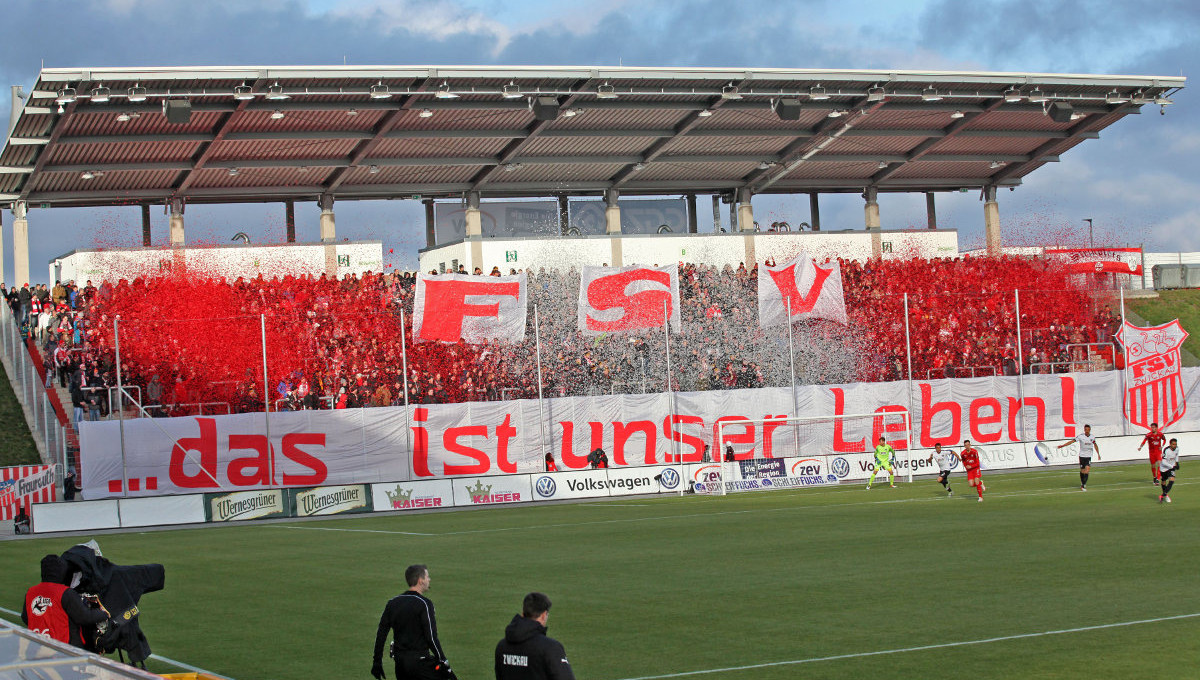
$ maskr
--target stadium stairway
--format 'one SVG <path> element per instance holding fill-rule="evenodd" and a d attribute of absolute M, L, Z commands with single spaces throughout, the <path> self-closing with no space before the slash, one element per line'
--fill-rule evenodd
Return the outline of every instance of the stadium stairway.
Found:
<path fill-rule="evenodd" d="M 65 404 L 72 403 L 69 390 L 59 387 L 57 381 L 52 381 L 53 389 L 47 391 L 48 399 L 60 424 L 65 428 L 68 448 L 68 456 L 76 470 L 79 466 L 79 445 L 78 434 L 71 416 L 65 409 Z M 35 341 L 28 338 L 25 343 L 31 359 L 40 379 L 45 385 L 46 369 L 43 365 L 42 355 Z"/>

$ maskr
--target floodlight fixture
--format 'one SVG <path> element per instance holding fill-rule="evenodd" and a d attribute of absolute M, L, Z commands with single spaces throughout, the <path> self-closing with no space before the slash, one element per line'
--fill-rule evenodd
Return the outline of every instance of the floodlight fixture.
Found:
<path fill-rule="evenodd" d="M 1107 94 L 1106 95 L 1105 100 L 1106 104 L 1114 105 L 1119 104 L 1123 104 L 1129 101 L 1129 98 L 1121 94 L 1115 89 Z"/>
<path fill-rule="evenodd" d="M 708 117 L 712 116 L 714 112 L 709 109 L 700 110 L 697 115 L 700 117 Z"/>
<path fill-rule="evenodd" d="M 742 98 L 742 96 L 739 92 L 737 86 L 731 82 L 721 89 L 721 98 L 728 100 L 738 100 Z"/>
<path fill-rule="evenodd" d="M 1044 103 L 1050 98 L 1039 88 L 1035 88 L 1028 93 L 1028 100 L 1032 103 Z"/>
<path fill-rule="evenodd" d="M 80 174 L 80 179 L 85 180 L 91 180 L 95 178 L 95 174 L 89 170 L 85 170 Z"/>
<path fill-rule="evenodd" d="M 426 108 L 421 110 L 417 115 L 421 118 L 428 118 L 432 116 L 433 112 L 429 109 Z"/>
<path fill-rule="evenodd" d="M 76 89 L 69 87 L 60 90 L 55 100 L 55 103 L 62 105 L 71 103 L 76 101 L 77 97 Z"/>
<path fill-rule="evenodd" d="M 391 96 L 390 88 L 381 81 L 376 84 L 369 87 L 369 98 L 380 100 L 390 98 Z"/>
<path fill-rule="evenodd" d="M 1017 103 L 1021 101 L 1023 97 L 1020 91 L 1016 87 L 1012 87 L 1004 91 L 1003 96 L 1005 103 Z"/>
<path fill-rule="evenodd" d="M 435 98 L 440 99 L 454 99 L 460 96 L 450 91 L 450 87 L 447 81 L 443 81 L 442 86 L 435 92 Z"/>
<path fill-rule="evenodd" d="M 502 88 L 502 95 L 504 99 L 520 99 L 523 95 L 519 86 L 515 85 L 515 81 L 510 81 L 510 83 Z"/>
<path fill-rule="evenodd" d="M 867 89 L 867 102 L 875 102 L 883 100 L 885 97 L 885 91 L 883 87 L 877 85 Z"/>
<path fill-rule="evenodd" d="M 233 94 L 233 98 L 238 101 L 246 101 L 253 100 L 255 95 L 254 95 L 252 86 L 251 86 L 244 83 L 234 87 Z"/>
<path fill-rule="evenodd" d="M 230 167 L 228 170 L 228 176 L 233 177 L 234 177 L 238 176 L 239 172 L 238 168 L 234 167 Z"/>
<path fill-rule="evenodd" d="M 957 110 L 950 114 L 951 119 L 962 119 L 965 115 L 961 110 Z"/>
<path fill-rule="evenodd" d="M 943 97 L 938 91 L 938 90 L 931 85 L 923 90 L 921 96 L 922 101 L 931 102 L 940 101 Z"/>
<path fill-rule="evenodd" d="M 809 93 L 809 98 L 812 100 L 828 100 L 830 97 L 825 88 L 819 84 L 818 84 L 810 88 Z"/>
<path fill-rule="evenodd" d="M 599 99 L 616 99 L 618 97 L 613 86 L 607 82 L 597 87 L 596 97 Z"/>
<path fill-rule="evenodd" d="M 285 100 L 290 98 L 289 95 L 284 92 L 284 88 L 276 82 L 269 87 L 265 98 L 269 100 Z"/>
<path fill-rule="evenodd" d="M 128 113 L 123 112 L 118 114 L 116 118 L 116 122 L 127 122 L 132 119 Z"/>
<path fill-rule="evenodd" d="M 109 88 L 101 84 L 91 90 L 89 97 L 91 102 L 97 104 L 107 103 L 110 99 L 111 92 Z"/>
<path fill-rule="evenodd" d="M 280 110 L 275 110 L 270 114 L 270 118 L 274 120 L 279 120 L 284 118 L 285 114 Z"/>
<path fill-rule="evenodd" d="M 135 86 L 129 88 L 127 92 L 127 98 L 130 103 L 140 103 L 146 101 L 148 97 L 148 93 L 145 87 L 135 84 Z"/>

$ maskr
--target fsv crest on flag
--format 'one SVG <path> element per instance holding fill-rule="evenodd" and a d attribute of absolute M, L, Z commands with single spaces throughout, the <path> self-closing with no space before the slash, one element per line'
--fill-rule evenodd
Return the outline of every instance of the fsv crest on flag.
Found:
<path fill-rule="evenodd" d="M 1186 412 L 1186 394 L 1180 372 L 1180 347 L 1188 336 L 1177 319 L 1169 323 L 1147 328 L 1136 327 L 1126 322 L 1116 336 L 1126 353 L 1127 379 L 1124 402 L 1125 416 L 1129 422 L 1147 429 L 1152 422 L 1164 429 L 1179 421 Z"/>

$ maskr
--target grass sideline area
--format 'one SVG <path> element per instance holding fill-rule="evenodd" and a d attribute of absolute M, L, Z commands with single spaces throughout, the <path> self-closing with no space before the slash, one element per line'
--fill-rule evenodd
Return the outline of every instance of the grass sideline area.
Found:
<path fill-rule="evenodd" d="M 554 600 L 549 633 L 564 643 L 579 678 L 606 680 L 661 677 L 748 678 L 1068 678 L 1193 677 L 1200 660 L 1200 590 L 1193 585 L 1200 561 L 1200 485 L 1188 479 L 1196 463 L 1185 461 L 1172 505 L 1159 505 L 1146 463 L 1094 468 L 1087 493 L 1079 492 L 1077 470 L 1057 469 L 986 475 L 989 491 L 979 504 L 961 474 L 952 478 L 953 498 L 931 479 L 868 491 L 856 484 L 826 488 L 734 494 L 724 497 L 663 497 L 412 514 L 379 515 L 98 535 L 104 554 L 120 564 L 160 562 L 167 566 L 166 590 L 142 597 L 143 627 L 156 653 L 241 680 L 367 677 L 377 620 L 387 599 L 402 591 L 402 568 L 413 562 L 429 563 L 442 642 L 462 679 L 492 678 L 492 649 L 527 590 L 543 590 Z M 87 536 L 11 540 L 0 553 L 0 591 L 10 609 L 37 579 L 39 559 L 47 552 L 59 553 Z"/>
<path fill-rule="evenodd" d="M 0 467 L 8 466 L 37 464 L 41 462 L 28 425 L 23 414 L 21 406 L 16 397 L 3 365 L 0 365 L 0 432 L 5 433 L 0 439 Z"/>

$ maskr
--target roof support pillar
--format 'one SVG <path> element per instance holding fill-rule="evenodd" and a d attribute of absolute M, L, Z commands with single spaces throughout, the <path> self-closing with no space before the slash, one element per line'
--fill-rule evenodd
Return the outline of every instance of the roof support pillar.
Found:
<path fill-rule="evenodd" d="M 687 232 L 693 234 L 698 232 L 697 207 L 696 194 L 690 193 L 686 195 L 687 223 Z"/>
<path fill-rule="evenodd" d="M 558 213 L 558 226 L 560 235 L 566 235 L 570 227 L 569 218 L 569 207 L 567 195 L 561 195 L 557 197 Z"/>
<path fill-rule="evenodd" d="M 714 193 L 711 198 L 712 202 L 713 226 L 713 233 L 721 233 L 720 195 Z"/>
<path fill-rule="evenodd" d="M 425 234 L 427 247 L 434 247 L 436 244 L 436 228 L 434 202 L 432 199 L 423 199 L 425 219 Z"/>
<path fill-rule="evenodd" d="M 877 188 L 869 185 L 864 192 L 865 205 L 864 209 L 865 227 L 871 236 L 872 258 L 880 258 L 882 254 L 881 227 L 880 214 L 877 196 Z"/>
<path fill-rule="evenodd" d="M 141 205 L 142 233 L 142 243 L 143 247 L 150 247 L 152 244 L 151 221 L 151 207 L 148 203 Z"/>
<path fill-rule="evenodd" d="M 927 222 L 927 228 L 933 230 L 937 230 L 936 204 L 935 195 L 933 192 L 926 192 L 925 196 L 926 200 Z"/>
<path fill-rule="evenodd" d="M 820 220 L 819 195 L 816 191 L 809 194 L 810 214 L 810 228 L 814 231 L 820 231 Z"/>
<path fill-rule="evenodd" d="M 285 218 L 286 242 L 290 243 L 294 243 L 296 239 L 295 204 L 294 200 L 285 200 Z"/>
<path fill-rule="evenodd" d="M 185 205 L 182 199 L 176 198 L 170 200 L 169 211 L 169 245 L 173 247 L 183 246 L 185 242 L 185 232 L 184 215 Z"/>
<path fill-rule="evenodd" d="M 12 209 L 14 218 L 13 225 L 13 250 L 15 279 L 13 288 L 18 288 L 23 284 L 29 282 L 29 256 L 28 233 L 27 202 L 23 201 L 13 202 Z"/>
<path fill-rule="evenodd" d="M 751 200 L 752 193 L 749 189 L 744 188 L 738 190 L 737 197 L 737 223 L 740 231 L 746 232 L 755 230 L 755 225 Z"/>
<path fill-rule="evenodd" d="M 999 255 L 1002 247 L 999 213 L 995 185 L 984 186 L 984 203 L 985 237 L 988 255 Z"/>
<path fill-rule="evenodd" d="M 606 206 L 605 210 L 606 232 L 610 237 L 611 257 L 611 267 L 623 267 L 623 250 L 620 208 L 619 203 L 619 189 L 612 188 L 605 191 L 604 198 Z"/>
<path fill-rule="evenodd" d="M 334 199 L 332 195 L 324 194 L 319 199 L 320 215 L 319 220 L 320 238 L 321 242 L 328 243 L 335 241 L 336 237 L 335 216 L 333 207 L 334 205 Z"/>
<path fill-rule="evenodd" d="M 476 191 L 467 191 L 465 197 L 466 201 L 465 220 L 465 236 L 467 243 L 467 269 L 469 273 L 474 273 L 475 268 L 482 268 L 482 225 L 480 205 L 480 193 Z"/>

